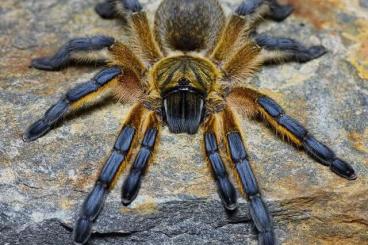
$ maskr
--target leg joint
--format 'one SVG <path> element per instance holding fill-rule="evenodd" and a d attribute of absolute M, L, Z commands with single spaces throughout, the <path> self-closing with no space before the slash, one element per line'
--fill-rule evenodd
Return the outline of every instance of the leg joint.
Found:
<path fill-rule="evenodd" d="M 241 162 L 243 160 L 247 160 L 248 158 L 248 156 L 245 150 L 245 148 L 242 141 L 241 136 L 239 132 L 230 132 L 232 133 L 228 133 L 227 137 L 230 151 L 231 157 L 234 162 L 237 163 Z"/>
<path fill-rule="evenodd" d="M 218 152 L 218 147 L 215 135 L 211 132 L 206 132 L 205 135 L 205 145 L 206 151 L 208 155 L 213 154 L 217 152 Z"/>
<path fill-rule="evenodd" d="M 101 182 L 108 186 L 110 186 L 120 167 L 122 163 L 125 159 L 126 158 L 126 154 L 119 152 L 114 150 L 105 164 L 102 170 L 98 179 Z"/>
<path fill-rule="evenodd" d="M 257 98 L 257 103 L 271 116 L 274 118 L 277 118 L 284 113 L 283 109 L 273 100 L 271 98 L 264 96 Z"/>
<path fill-rule="evenodd" d="M 82 207 L 80 216 L 88 218 L 90 220 L 94 220 L 97 216 L 102 208 L 105 196 L 107 190 L 103 184 L 98 182 L 92 191 L 84 202 Z"/>
<path fill-rule="evenodd" d="M 268 232 L 273 230 L 271 218 L 267 209 L 267 208 L 262 199 L 259 195 L 255 195 L 250 197 L 250 213 L 257 229 L 260 233 Z"/>
<path fill-rule="evenodd" d="M 143 9 L 142 6 L 138 0 L 124 0 L 122 1 L 123 5 L 124 8 L 133 12 L 139 12 Z"/>
<path fill-rule="evenodd" d="M 301 141 L 303 141 L 304 137 L 306 136 L 308 132 L 299 122 L 287 115 L 283 114 L 277 119 L 277 121 L 278 123 L 289 131 L 294 135 Z"/>
<path fill-rule="evenodd" d="M 126 153 L 130 148 L 136 129 L 131 126 L 125 126 L 122 130 L 117 139 L 114 146 L 114 149 L 122 153 Z"/>
<path fill-rule="evenodd" d="M 243 1 L 238 7 L 235 11 L 237 15 L 244 16 L 249 15 L 255 13 L 256 11 L 264 2 L 263 0 L 251 0 L 249 1 Z"/>
<path fill-rule="evenodd" d="M 150 151 L 152 151 L 154 146 L 157 135 L 157 131 L 158 132 L 156 128 L 150 128 L 145 134 L 144 138 L 142 142 L 142 147 L 146 148 Z"/>
<path fill-rule="evenodd" d="M 114 38 L 100 35 L 101 36 L 95 36 L 88 38 L 76 38 L 71 40 L 65 45 L 65 49 L 67 53 L 69 53 L 75 51 L 86 51 L 99 50 L 110 46 L 115 42 Z"/>
<path fill-rule="evenodd" d="M 254 175 L 250 165 L 248 161 L 247 160 L 243 160 L 237 164 L 236 167 L 239 176 L 244 190 L 247 194 L 247 195 L 251 196 L 258 195 L 259 191 L 257 181 Z"/>

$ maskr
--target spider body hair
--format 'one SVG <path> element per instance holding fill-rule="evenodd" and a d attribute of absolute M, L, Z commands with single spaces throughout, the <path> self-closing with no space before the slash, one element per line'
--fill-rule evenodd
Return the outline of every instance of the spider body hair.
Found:
<path fill-rule="evenodd" d="M 193 51 L 206 51 L 208 52 L 213 49 L 222 30 L 226 19 L 222 8 L 217 0 L 192 0 L 180 1 L 164 0 L 161 3 L 155 14 L 155 26 L 154 31 L 156 39 L 164 53 L 166 54 L 171 50 L 178 50 L 186 52 Z"/>

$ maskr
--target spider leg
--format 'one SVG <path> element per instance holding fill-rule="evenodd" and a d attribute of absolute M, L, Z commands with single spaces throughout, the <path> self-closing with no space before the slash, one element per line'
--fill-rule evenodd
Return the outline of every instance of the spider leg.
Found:
<path fill-rule="evenodd" d="M 305 151 L 320 163 L 326 166 L 329 166 L 332 171 L 338 175 L 347 179 L 352 180 L 356 179 L 357 177 L 353 168 L 346 162 L 337 157 L 333 151 L 325 145 L 314 138 L 299 122 L 287 115 L 285 113 L 281 107 L 274 101 L 270 98 L 265 96 L 260 96 L 257 100 L 258 109 L 263 117 L 279 132 L 284 135 L 297 145 L 303 147 Z"/>
<path fill-rule="evenodd" d="M 335 153 L 328 147 L 319 141 L 303 126 L 296 120 L 285 114 L 284 110 L 273 100 L 267 96 L 249 88 L 237 87 L 229 95 L 228 100 L 231 104 L 236 103 L 246 105 L 249 111 L 245 113 L 251 117 L 257 114 L 262 116 L 264 120 L 270 124 L 280 135 L 288 139 L 297 146 L 303 148 L 305 152 L 312 156 L 316 160 L 320 163 L 326 166 L 329 166 L 332 171 L 338 175 L 347 179 L 352 180 L 356 179 L 357 177 L 353 168 L 346 162 L 337 157 Z M 247 98 L 242 100 L 241 97 Z"/>
<path fill-rule="evenodd" d="M 232 161 L 234 164 L 242 185 L 243 190 L 247 195 L 247 197 L 250 202 L 250 214 L 259 234 L 258 235 L 258 242 L 262 245 L 271 245 L 276 243 L 273 230 L 272 219 L 262 198 L 258 186 L 257 181 L 250 165 L 248 155 L 246 152 L 242 138 L 240 128 L 236 120 L 234 112 L 227 108 L 222 112 L 224 136 L 226 135 L 225 141 L 227 145 L 227 149 Z"/>
<path fill-rule="evenodd" d="M 141 185 L 141 181 L 147 167 L 149 160 L 153 153 L 156 140 L 158 132 L 158 123 L 154 114 L 150 114 L 149 124 L 151 124 L 146 126 L 147 129 L 142 142 L 140 150 L 137 154 L 133 164 L 128 175 L 123 184 L 122 189 L 122 203 L 127 206 L 135 199 L 139 191 Z"/>
<path fill-rule="evenodd" d="M 215 48 L 213 49 L 211 54 L 209 54 L 210 58 L 218 64 L 220 64 L 227 59 L 229 55 L 233 52 L 234 47 L 243 32 L 248 29 L 247 26 L 247 21 L 243 18 L 237 14 L 233 14 L 228 21 L 223 30 L 220 36 Z"/>
<path fill-rule="evenodd" d="M 137 137 L 139 138 L 142 127 L 142 118 L 146 118 L 147 113 L 151 113 L 147 117 L 152 117 L 152 112 L 148 112 L 140 103 L 139 105 L 134 106 L 129 115 L 116 141 L 109 157 L 101 171 L 93 189 L 86 198 L 82 205 L 79 216 L 73 231 L 73 239 L 78 244 L 85 244 L 88 240 L 90 236 L 93 223 L 101 212 L 104 202 L 106 196 L 113 186 L 122 170 L 125 166 L 130 157 L 130 150 L 135 143 Z M 151 128 L 146 130 L 145 131 L 145 140 L 149 139 L 155 129 Z M 149 123 L 145 123 L 146 126 L 154 126 L 152 120 L 148 119 Z"/>
<path fill-rule="evenodd" d="M 123 16 L 124 11 L 138 12 L 142 10 L 142 6 L 138 0 L 105 0 L 105 2 L 97 4 L 95 8 L 96 13 L 102 18 L 107 19 L 112 19 L 119 16 Z"/>
<path fill-rule="evenodd" d="M 237 207 L 237 198 L 236 191 L 233 184 L 230 180 L 222 159 L 220 153 L 216 137 L 214 133 L 219 125 L 217 118 L 214 116 L 210 116 L 213 117 L 209 119 L 205 130 L 204 139 L 206 154 L 212 170 L 212 172 L 216 181 L 218 189 L 218 192 L 224 206 L 228 210 L 235 210 Z"/>
<path fill-rule="evenodd" d="M 270 9 L 269 13 L 266 14 L 266 17 L 271 19 L 275 21 L 282 21 L 288 17 L 294 10 L 293 6 L 289 4 L 283 5 L 278 4 L 277 1 L 278 0 L 265 0 L 269 3 Z"/>
<path fill-rule="evenodd" d="M 127 20 L 129 25 L 135 31 L 131 31 L 132 36 L 135 40 L 136 46 L 136 53 L 139 53 L 149 64 L 153 64 L 163 56 L 158 44 L 155 39 L 153 33 L 151 26 L 148 20 L 146 12 L 143 10 L 142 6 L 138 0 L 117 0 L 113 1 L 107 1 L 98 7 L 99 11 L 103 11 L 107 9 L 107 14 L 108 16 L 112 14 L 110 10 L 111 6 L 105 4 L 110 4 L 113 8 L 117 15 L 122 17 Z"/>
<path fill-rule="evenodd" d="M 238 47 L 237 43 L 249 42 L 249 35 L 253 33 L 258 23 L 263 20 L 263 17 L 268 17 L 275 20 L 280 21 L 290 15 L 293 9 L 290 5 L 280 5 L 274 0 L 245 0 L 238 6 L 234 14 L 229 19 L 221 34 L 217 44 L 215 48 L 209 56 L 217 63 L 220 64 L 228 58 L 229 54 L 233 53 Z"/>
<path fill-rule="evenodd" d="M 121 0 L 119 1 L 123 4 L 124 8 L 129 10 L 133 12 L 137 12 L 142 10 L 142 6 L 139 1 L 140 0 Z"/>
<path fill-rule="evenodd" d="M 276 0 L 244 0 L 237 8 L 235 11 L 238 15 L 243 16 L 248 16 L 255 15 L 264 16 L 271 19 L 275 21 L 282 21 L 288 17 L 293 11 L 293 7 L 290 5 L 282 5 L 278 4 Z"/>
<path fill-rule="evenodd" d="M 106 162 L 103 168 L 93 189 L 85 200 L 83 204 L 80 212 L 79 217 L 75 225 L 73 232 L 73 238 L 76 243 L 81 244 L 86 243 L 89 238 L 91 234 L 92 225 L 93 221 L 97 218 L 102 209 L 106 194 L 107 194 L 110 186 L 114 180 L 121 166 L 120 165 L 124 162 L 126 158 L 132 142 L 135 131 L 134 127 L 129 126 L 125 126 L 119 135 L 112 152 L 110 156 Z"/>
<path fill-rule="evenodd" d="M 98 3 L 95 7 L 95 10 L 96 12 L 101 18 L 106 19 L 111 19 L 115 18 L 117 14 L 116 11 L 114 4 L 111 0 L 106 0 L 106 1 L 102 3 Z"/>
<path fill-rule="evenodd" d="M 146 12 L 142 11 L 138 11 L 132 13 L 129 19 L 130 26 L 135 29 L 134 36 L 136 40 L 139 45 L 139 49 L 141 54 L 149 64 L 153 64 L 161 58 L 163 57 L 162 53 L 157 42 L 154 37 L 152 29 L 148 20 Z"/>
<path fill-rule="evenodd" d="M 147 63 L 152 64 L 159 60 L 163 56 L 159 46 L 155 39 L 153 35 L 151 26 L 149 22 L 146 14 L 138 0 L 116 0 L 114 1 L 110 1 L 113 5 L 117 14 L 127 19 L 129 27 L 135 31 L 131 31 L 132 38 L 135 39 L 132 45 L 134 46 L 135 53 L 137 53 L 144 58 Z"/>
<path fill-rule="evenodd" d="M 258 45 L 263 48 L 264 63 L 277 63 L 281 61 L 286 61 L 307 62 L 311 60 L 315 59 L 323 55 L 327 52 L 326 48 L 322 46 L 315 46 L 307 47 L 295 40 L 288 38 L 272 37 L 265 34 L 260 34 L 255 36 L 255 40 Z"/>
<path fill-rule="evenodd" d="M 44 135 L 52 129 L 57 123 L 61 121 L 63 117 L 68 111 L 75 110 L 81 107 L 86 103 L 102 93 L 106 89 L 113 85 L 114 78 L 123 73 L 122 72 L 121 69 L 116 67 L 113 67 L 104 69 L 96 75 L 89 81 L 81 84 L 68 91 L 59 101 L 48 109 L 42 118 L 37 121 L 31 125 L 23 135 L 23 139 L 26 141 L 32 141 L 37 139 Z"/>
<path fill-rule="evenodd" d="M 99 63 L 106 64 L 107 60 L 103 59 L 92 60 L 88 58 L 87 51 L 98 51 L 109 47 L 114 44 L 115 41 L 114 38 L 106 36 L 92 36 L 94 37 L 82 38 L 76 38 L 69 41 L 58 50 L 53 56 L 49 57 L 45 57 L 37 58 L 33 59 L 31 63 L 31 67 L 42 70 L 46 70 L 53 71 L 62 69 L 68 65 L 73 62 L 101 64 Z"/>

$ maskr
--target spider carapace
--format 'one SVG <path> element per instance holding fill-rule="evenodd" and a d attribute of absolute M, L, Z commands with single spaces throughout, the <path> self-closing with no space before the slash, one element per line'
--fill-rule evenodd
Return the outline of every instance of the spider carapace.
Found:
<path fill-rule="evenodd" d="M 155 65 L 153 69 L 152 83 L 159 88 L 163 100 L 162 111 L 163 118 L 172 133 L 185 133 L 196 134 L 205 114 L 205 102 L 208 94 L 213 93 L 218 93 L 221 87 L 215 83 L 220 76 L 214 64 L 208 60 L 199 57 L 195 57 L 187 55 L 181 55 L 164 59 Z"/>
<path fill-rule="evenodd" d="M 194 134 L 202 129 L 205 154 L 217 185 L 220 198 L 226 209 L 233 210 L 237 207 L 237 195 L 225 163 L 233 164 L 249 203 L 249 211 L 258 232 L 259 243 L 270 245 L 276 243 L 271 216 L 262 198 L 243 143 L 243 135 L 237 119 L 237 110 L 243 116 L 262 120 L 270 125 L 275 131 L 340 176 L 351 180 L 356 178 L 355 172 L 349 164 L 337 157 L 331 149 L 313 137 L 298 121 L 287 115 L 279 105 L 269 97 L 250 87 L 247 81 L 263 64 L 278 63 L 287 61 L 306 62 L 319 57 L 327 52 L 323 46 L 308 47 L 292 39 L 271 36 L 256 32 L 256 25 L 266 18 L 280 22 L 290 15 L 293 9 L 290 5 L 280 5 L 274 0 L 243 0 L 230 16 L 226 16 L 217 0 L 163 0 L 158 8 L 152 25 L 138 0 L 109 0 L 95 6 L 97 13 L 104 18 L 124 18 L 128 26 L 125 30 L 129 41 L 121 42 L 110 36 L 96 36 L 72 39 L 59 49 L 53 56 L 34 59 L 31 64 L 34 68 L 46 70 L 59 70 L 76 62 L 99 63 L 107 66 L 90 80 L 71 89 L 37 121 L 31 125 L 24 135 L 26 141 L 34 140 L 46 134 L 69 113 L 93 102 L 110 91 L 123 101 L 134 103 L 126 118 L 109 157 L 104 165 L 92 190 L 84 202 L 74 228 L 73 237 L 75 243 L 82 244 L 87 242 L 92 232 L 92 225 L 102 209 L 105 197 L 114 185 L 122 168 L 131 161 L 132 165 L 129 173 L 122 186 L 122 203 L 127 206 L 135 199 L 140 187 L 141 180 L 154 149 L 161 125 L 167 125 L 171 132 Z M 87 59 L 91 53 L 101 54 L 104 49 L 108 49 L 108 56 L 95 60 Z"/>

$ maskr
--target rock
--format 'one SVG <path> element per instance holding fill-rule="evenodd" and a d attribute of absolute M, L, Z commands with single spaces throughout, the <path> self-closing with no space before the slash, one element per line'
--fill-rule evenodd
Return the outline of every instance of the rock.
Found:
<path fill-rule="evenodd" d="M 293 63 L 277 66 L 266 67 L 250 82 L 279 101 L 290 114 L 302 122 L 317 137 L 327 144 L 355 167 L 359 178 L 355 181 L 347 181 L 337 176 L 302 152 L 279 140 L 272 131 L 260 123 L 245 120 L 242 124 L 247 136 L 246 145 L 263 194 L 273 216 L 278 240 L 284 244 L 366 244 L 368 240 L 368 82 L 368 18 L 364 2 L 339 0 L 319 1 L 288 0 L 296 6 L 296 14 L 282 23 L 265 23 L 260 29 L 276 35 L 292 37 L 308 44 L 324 44 L 330 52 L 321 58 L 303 65 Z M 67 89 L 91 77 L 95 72 L 94 68 L 71 68 L 58 72 L 45 72 L 28 68 L 31 58 L 50 54 L 69 38 L 101 33 L 123 38 L 120 22 L 100 19 L 93 11 L 95 0 L 37 1 L 6 0 L 1 3 L 0 45 L 0 135 L 0 244 L 71 244 L 71 230 L 80 206 L 94 182 L 111 148 L 119 129 L 119 124 L 130 106 L 107 102 L 68 118 L 63 124 L 36 142 L 26 143 L 20 138 L 27 126 L 41 116 L 48 107 Z M 96 224 L 90 244 L 195 244 L 256 244 L 257 236 L 248 214 L 246 201 L 241 197 L 239 211 L 228 215 L 222 207 L 200 146 L 203 136 L 173 135 L 164 128 L 158 152 L 144 180 L 139 196 L 131 206 L 123 207 L 120 202 L 121 179 L 107 199 L 105 207 Z M 239 1 L 222 0 L 228 12 Z M 147 9 L 154 9 L 159 2 L 145 0 Z"/>

